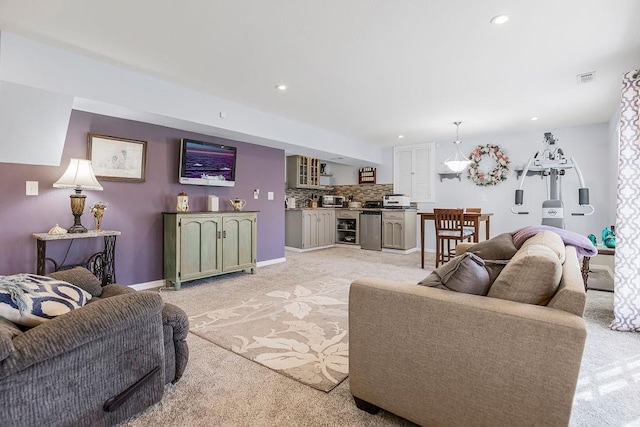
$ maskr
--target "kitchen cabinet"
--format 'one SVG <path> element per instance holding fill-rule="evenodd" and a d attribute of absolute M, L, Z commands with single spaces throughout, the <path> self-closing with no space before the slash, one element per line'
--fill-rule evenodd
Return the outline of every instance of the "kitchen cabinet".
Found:
<path fill-rule="evenodd" d="M 285 246 L 301 249 L 309 249 L 333 245 L 335 240 L 335 226 L 336 222 L 334 209 L 296 209 L 285 211 Z"/>
<path fill-rule="evenodd" d="M 320 183 L 320 160 L 316 158 L 305 156 L 288 156 L 286 160 L 286 179 L 288 188 L 321 188 Z"/>
<path fill-rule="evenodd" d="M 416 248 L 416 227 L 417 215 L 415 210 L 397 211 L 382 211 L 382 248 L 406 250 Z"/>
<path fill-rule="evenodd" d="M 336 233 L 335 242 L 338 243 L 352 244 L 356 245 L 360 243 L 359 238 L 359 218 L 361 211 L 355 210 L 338 209 L 336 212 Z"/>
<path fill-rule="evenodd" d="M 257 246 L 257 212 L 234 212 L 224 213 L 194 212 L 192 213 L 164 213 L 164 278 L 179 290 L 182 282 L 247 269 L 255 273 Z"/>

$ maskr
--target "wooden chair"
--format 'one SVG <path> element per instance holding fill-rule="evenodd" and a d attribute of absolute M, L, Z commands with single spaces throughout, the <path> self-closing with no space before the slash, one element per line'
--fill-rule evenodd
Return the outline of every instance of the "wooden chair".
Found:
<path fill-rule="evenodd" d="M 456 243 L 470 239 L 474 234 L 473 227 L 471 229 L 464 227 L 464 209 L 440 209 L 436 208 L 434 211 L 435 220 L 436 250 L 436 267 L 452 258 L 455 254 L 451 246 L 451 242 Z M 445 241 L 446 243 L 446 251 L 445 248 Z"/>
<path fill-rule="evenodd" d="M 472 240 L 473 242 L 477 242 L 479 241 L 479 237 L 475 232 L 475 220 L 468 220 L 468 219 L 464 221 L 464 227 L 469 229 L 474 233 L 473 236 Z M 481 208 L 465 208 L 465 213 L 481 213 Z"/>

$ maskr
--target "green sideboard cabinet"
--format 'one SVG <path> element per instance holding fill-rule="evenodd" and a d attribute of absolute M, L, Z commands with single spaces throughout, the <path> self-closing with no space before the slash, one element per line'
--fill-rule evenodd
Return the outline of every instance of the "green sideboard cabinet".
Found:
<path fill-rule="evenodd" d="M 255 274 L 257 245 L 257 212 L 237 212 L 197 212 L 177 213 L 169 212 L 163 213 L 164 231 L 164 278 L 179 291 L 182 282 L 248 269 Z"/>

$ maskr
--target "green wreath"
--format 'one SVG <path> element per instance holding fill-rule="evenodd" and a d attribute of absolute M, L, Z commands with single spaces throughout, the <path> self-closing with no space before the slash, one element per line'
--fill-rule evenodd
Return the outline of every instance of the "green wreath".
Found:
<path fill-rule="evenodd" d="M 487 144 L 485 145 L 478 145 L 472 152 L 470 156 L 471 163 L 467 171 L 468 178 L 474 181 L 475 185 L 482 186 L 494 185 L 507 179 L 510 159 L 498 145 Z M 480 170 L 479 166 L 483 156 L 488 156 L 494 160 L 496 164 L 494 168 L 488 171 Z"/>

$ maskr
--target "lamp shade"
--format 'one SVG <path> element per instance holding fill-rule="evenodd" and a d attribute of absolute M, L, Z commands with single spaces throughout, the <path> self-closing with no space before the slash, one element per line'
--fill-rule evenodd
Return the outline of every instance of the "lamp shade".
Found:
<path fill-rule="evenodd" d="M 96 178 L 93 171 L 91 161 L 86 159 L 80 159 L 72 158 L 66 170 L 60 179 L 53 184 L 53 187 L 58 188 L 73 188 L 79 190 L 85 189 L 88 190 L 103 190 L 103 187 L 99 183 Z"/>
<path fill-rule="evenodd" d="M 455 150 L 453 155 L 446 159 L 443 163 L 451 170 L 456 173 L 462 172 L 465 168 L 471 164 L 471 160 L 462 153 L 460 149 L 459 130 L 459 125 L 463 122 L 457 121 L 453 123 L 456 125 L 456 139 L 454 143 Z"/>
<path fill-rule="evenodd" d="M 461 141 L 454 141 L 455 147 L 455 153 L 443 162 L 450 170 L 457 173 L 462 171 L 471 164 L 471 160 L 468 159 L 461 151 L 459 145 Z"/>

